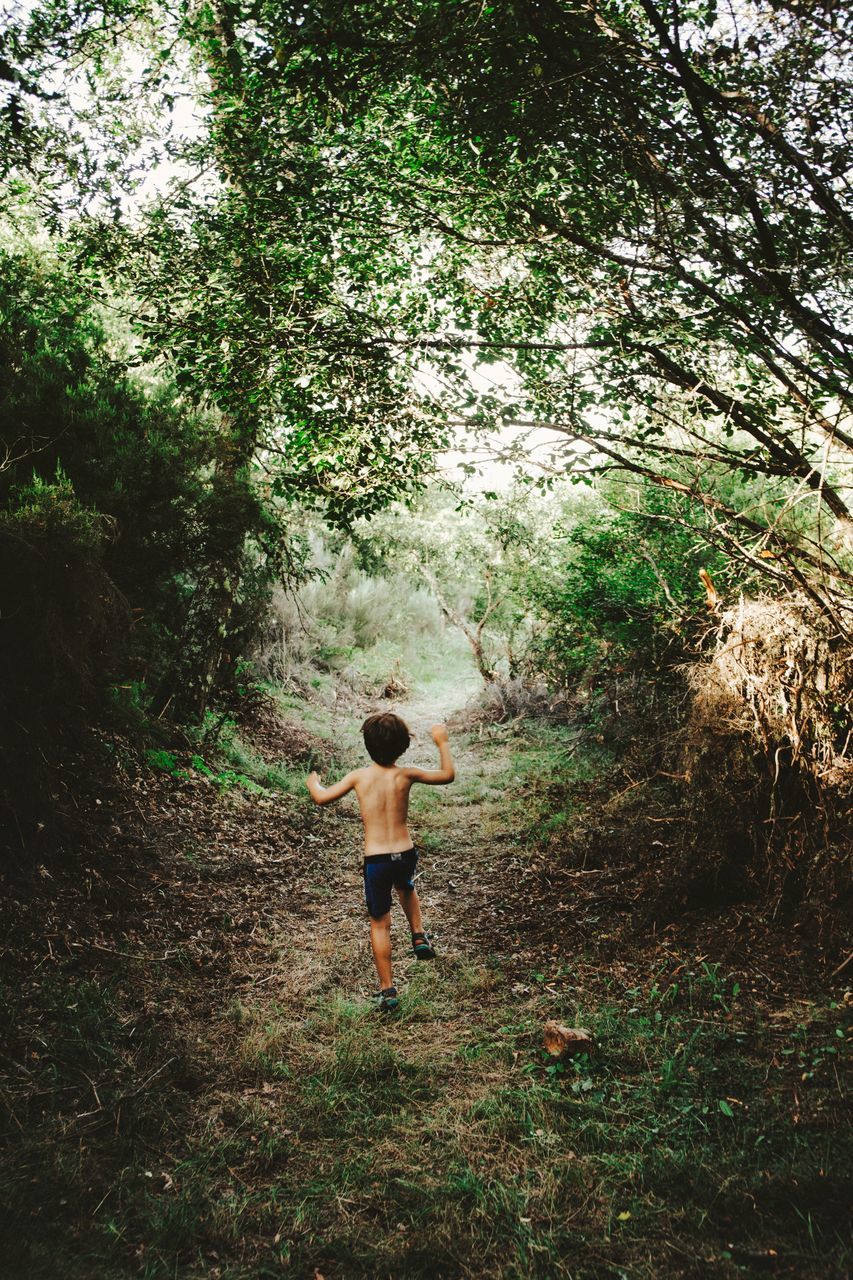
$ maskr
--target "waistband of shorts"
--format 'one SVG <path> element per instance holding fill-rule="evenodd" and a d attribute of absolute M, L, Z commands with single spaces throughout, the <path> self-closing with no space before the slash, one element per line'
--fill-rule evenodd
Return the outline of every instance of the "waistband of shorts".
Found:
<path fill-rule="evenodd" d="M 364 863 L 389 863 L 394 859 L 400 858 L 416 851 L 413 845 L 408 849 L 394 854 L 388 853 L 368 855 L 364 855 Z"/>

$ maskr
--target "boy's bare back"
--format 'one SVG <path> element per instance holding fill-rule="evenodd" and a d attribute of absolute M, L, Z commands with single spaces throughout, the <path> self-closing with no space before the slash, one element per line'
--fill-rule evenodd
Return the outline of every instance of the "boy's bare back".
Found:
<path fill-rule="evenodd" d="M 453 781 L 455 774 L 445 725 L 434 725 L 430 733 L 440 752 L 440 769 L 429 770 L 373 763 L 369 766 L 353 771 L 328 789 L 322 786 L 316 773 L 312 773 L 308 779 L 308 789 L 317 804 L 327 804 L 355 789 L 364 827 L 364 851 L 366 856 L 404 852 L 412 848 L 413 843 L 407 825 L 409 797 L 412 784 L 418 782 L 430 785 L 442 785 Z"/>

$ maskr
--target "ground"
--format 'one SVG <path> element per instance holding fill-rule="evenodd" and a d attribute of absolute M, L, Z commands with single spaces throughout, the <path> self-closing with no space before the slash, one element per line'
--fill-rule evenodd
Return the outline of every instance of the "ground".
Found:
<path fill-rule="evenodd" d="M 4 1278 L 218 1277 L 227 1280 L 267 1277 L 629 1277 L 842 1276 L 845 1272 L 845 1149 L 841 1141 L 844 972 L 833 976 L 817 950 L 751 905 L 651 922 L 645 906 L 655 849 L 642 867 L 619 853 L 620 808 L 615 804 L 609 857 L 594 866 L 571 842 L 588 809 L 622 793 L 624 778 L 602 791 L 602 760 L 579 748 L 576 729 L 533 721 L 495 724 L 464 711 L 472 680 L 425 685 L 401 710 L 415 729 L 411 762 L 431 763 L 430 722 L 449 718 L 459 767 L 453 787 L 419 789 L 411 816 L 422 857 L 418 889 L 440 954 L 434 963 L 414 961 L 399 908 L 394 921 L 395 977 L 403 998 L 399 1016 L 382 1018 L 365 999 L 375 988 L 359 868 L 359 822 L 352 803 L 314 810 L 301 779 L 316 762 L 329 778 L 359 759 L 358 703 L 279 696 L 278 711 L 232 733 L 230 770 L 202 750 L 153 752 L 149 770 L 120 764 L 121 784 L 103 796 L 100 851 L 74 870 L 44 867 L 40 887 L 19 886 L 6 924 L 4 1100 L 7 1115 L 0 1241 Z M 548 1018 L 593 1031 L 595 1052 L 566 1062 L 547 1055 L 541 1033 Z"/>

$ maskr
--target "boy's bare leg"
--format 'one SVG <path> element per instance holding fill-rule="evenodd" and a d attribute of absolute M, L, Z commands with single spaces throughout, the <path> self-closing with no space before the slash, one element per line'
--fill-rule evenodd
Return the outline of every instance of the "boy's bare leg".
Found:
<path fill-rule="evenodd" d="M 386 990 L 393 985 L 392 976 L 391 943 L 391 915 L 390 911 L 383 916 L 377 919 L 370 917 L 370 935 L 373 954 L 379 980 L 380 989 Z"/>
<path fill-rule="evenodd" d="M 412 933 L 418 933 L 423 931 L 423 927 L 420 901 L 416 888 L 409 889 L 397 887 L 396 891 L 401 905 L 406 915 Z"/>

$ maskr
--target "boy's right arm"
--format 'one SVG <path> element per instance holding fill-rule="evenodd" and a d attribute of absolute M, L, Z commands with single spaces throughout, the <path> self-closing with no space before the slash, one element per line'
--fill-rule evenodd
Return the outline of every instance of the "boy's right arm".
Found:
<path fill-rule="evenodd" d="M 318 773 L 314 770 L 306 780 L 308 791 L 317 805 L 324 805 L 342 797 L 354 788 L 357 776 L 357 771 L 351 772 L 338 782 L 329 787 L 324 787 L 320 782 Z"/>
<path fill-rule="evenodd" d="M 411 782 L 419 782 L 431 785 L 445 785 L 455 780 L 455 770 L 449 745 L 447 730 L 444 725 L 434 725 L 431 731 L 431 735 L 439 750 L 440 760 L 440 768 L 436 770 L 426 770 L 415 768 L 405 768 L 404 773 Z"/>

